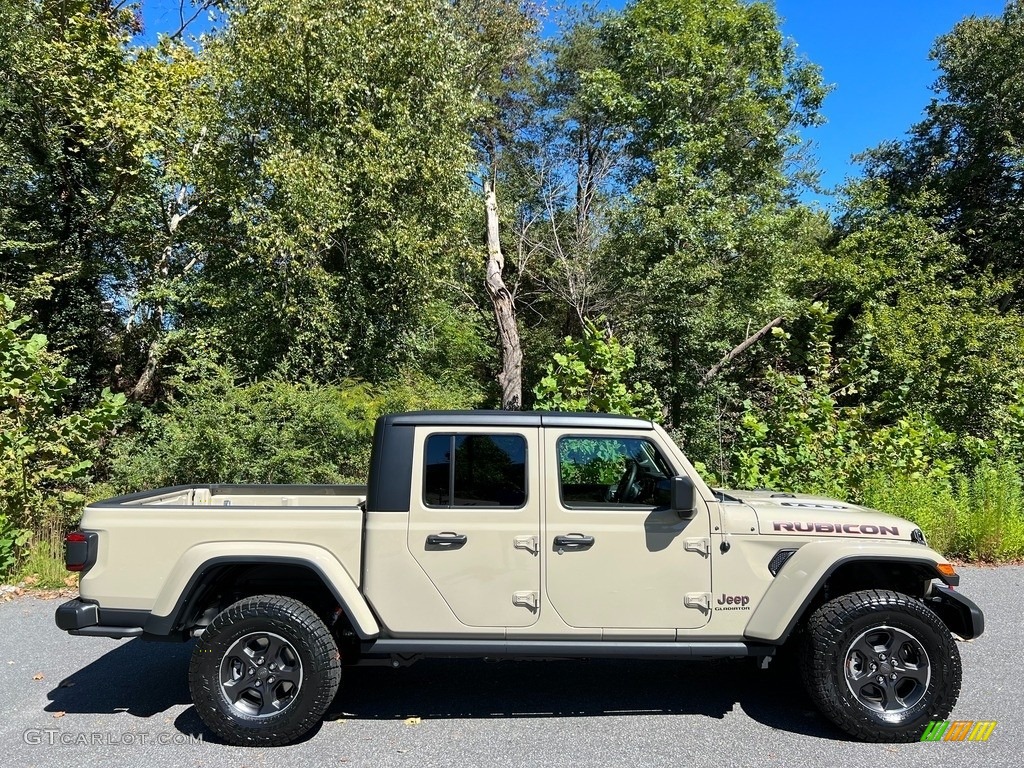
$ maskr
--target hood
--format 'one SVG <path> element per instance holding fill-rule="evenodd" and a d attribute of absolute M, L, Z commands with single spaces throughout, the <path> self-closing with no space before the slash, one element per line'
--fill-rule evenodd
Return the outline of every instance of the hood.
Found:
<path fill-rule="evenodd" d="M 858 538 L 912 540 L 921 535 L 916 525 L 909 521 L 865 507 L 816 495 L 780 493 L 771 491 L 751 491 L 717 490 L 724 503 L 734 502 L 744 504 L 753 509 L 757 517 L 759 533 L 763 535 L 806 536 L 820 537 L 835 536 Z"/>

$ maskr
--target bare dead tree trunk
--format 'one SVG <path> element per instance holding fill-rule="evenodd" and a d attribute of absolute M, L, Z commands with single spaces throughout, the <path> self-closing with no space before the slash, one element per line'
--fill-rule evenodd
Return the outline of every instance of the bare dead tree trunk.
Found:
<path fill-rule="evenodd" d="M 517 324 L 513 296 L 507 288 L 503 279 L 504 258 L 500 247 L 498 214 L 495 189 L 492 181 L 487 180 L 484 185 L 487 231 L 486 288 L 492 302 L 498 333 L 501 368 L 497 378 L 502 391 L 501 406 L 503 410 L 519 410 L 522 406 L 522 349 Z"/>

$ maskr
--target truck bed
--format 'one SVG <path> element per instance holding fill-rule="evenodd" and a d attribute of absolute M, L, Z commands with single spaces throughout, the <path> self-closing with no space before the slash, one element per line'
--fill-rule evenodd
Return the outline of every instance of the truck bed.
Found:
<path fill-rule="evenodd" d="M 367 485 L 281 485 L 259 484 L 243 485 L 215 484 L 209 485 L 168 487 L 116 497 L 92 503 L 90 507 L 127 507 L 150 506 L 188 507 L 199 506 L 273 507 L 353 507 L 362 504 L 366 499 Z"/>
<path fill-rule="evenodd" d="M 85 507 L 80 529 L 98 534 L 97 561 L 80 584 L 81 597 L 115 609 L 152 611 L 157 617 L 168 614 L 199 567 L 213 558 L 223 561 L 237 551 L 276 562 L 290 558 L 311 562 L 325 569 L 343 568 L 357 586 L 360 582 L 365 486 L 321 485 L 202 485 L 169 487 L 98 501 Z M 132 579 L 123 578 L 124 573 L 132 573 Z"/>

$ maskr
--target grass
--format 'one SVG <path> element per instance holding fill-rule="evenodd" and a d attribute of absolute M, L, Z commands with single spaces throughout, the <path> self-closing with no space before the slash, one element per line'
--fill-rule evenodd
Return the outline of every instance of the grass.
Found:
<path fill-rule="evenodd" d="M 980 464 L 970 476 L 951 482 L 941 478 L 877 475 L 869 480 L 864 491 L 865 505 L 911 520 L 920 526 L 932 547 L 948 556 L 970 561 L 1002 562 L 1024 558 L 1024 499 L 1021 467 L 1009 461 Z"/>
<path fill-rule="evenodd" d="M 28 550 L 27 556 L 22 565 L 16 581 L 35 588 L 50 589 L 70 586 L 75 583 L 75 577 L 66 570 L 62 551 L 53 549 L 50 542 L 45 540 L 39 542 Z"/>

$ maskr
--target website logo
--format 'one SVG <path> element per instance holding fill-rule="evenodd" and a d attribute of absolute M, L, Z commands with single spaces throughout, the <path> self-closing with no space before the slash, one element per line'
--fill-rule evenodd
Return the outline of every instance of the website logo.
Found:
<path fill-rule="evenodd" d="M 921 742 L 934 741 L 987 741 L 995 728 L 997 721 L 931 721 L 921 736 Z"/>

